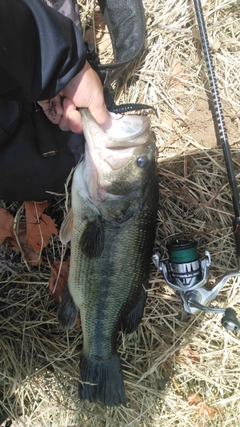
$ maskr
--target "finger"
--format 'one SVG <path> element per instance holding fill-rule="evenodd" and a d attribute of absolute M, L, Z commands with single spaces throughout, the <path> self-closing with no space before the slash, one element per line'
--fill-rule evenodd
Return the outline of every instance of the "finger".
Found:
<path fill-rule="evenodd" d="M 50 111 L 53 111 L 56 115 L 61 116 L 62 116 L 63 112 L 63 105 L 62 107 L 63 102 L 62 97 L 59 95 L 58 95 L 53 98 L 50 99 Z"/>
<path fill-rule="evenodd" d="M 67 98 L 65 98 L 63 102 L 63 116 L 61 122 L 59 126 L 62 130 L 66 131 L 70 130 L 75 133 L 81 133 L 82 131 L 82 123 L 81 116 L 75 105 L 72 101 Z"/>
<path fill-rule="evenodd" d="M 110 116 L 105 104 L 104 103 L 99 105 L 97 104 L 99 103 L 93 103 L 89 105 L 89 110 L 91 114 L 95 120 L 99 125 L 101 125 L 105 123 L 109 120 Z"/>
<path fill-rule="evenodd" d="M 40 101 L 38 101 L 38 103 L 42 108 L 45 114 L 51 122 L 55 124 L 59 124 L 61 122 L 62 114 L 63 114 L 62 99 L 60 95 L 57 95 L 57 96 L 48 100 Z"/>
<path fill-rule="evenodd" d="M 109 118 L 109 114 L 106 107 L 104 100 L 102 83 L 96 72 L 91 68 L 90 64 L 86 60 L 86 62 L 83 68 L 65 87 L 62 92 L 65 97 L 69 99 L 79 108 L 88 108 L 96 122 L 101 125 L 105 123 Z"/>
<path fill-rule="evenodd" d="M 74 111 L 76 108 L 75 104 L 71 101 L 64 97 L 62 107 L 63 105 L 63 113 L 61 121 L 59 125 L 60 129 L 64 131 L 68 131 L 71 130 L 69 125 L 68 118 L 69 112 Z"/>
<path fill-rule="evenodd" d="M 68 117 L 68 121 L 71 131 L 75 133 L 82 133 L 82 120 L 80 112 L 78 110 L 74 110 L 70 112 L 69 111 Z"/>

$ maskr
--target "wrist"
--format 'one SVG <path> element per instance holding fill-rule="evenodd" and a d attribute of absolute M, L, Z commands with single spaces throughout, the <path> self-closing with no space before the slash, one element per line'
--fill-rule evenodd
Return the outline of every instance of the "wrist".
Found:
<path fill-rule="evenodd" d="M 89 69 L 91 68 L 88 62 L 86 61 L 83 68 L 82 68 L 80 72 L 73 77 L 68 84 L 64 87 L 60 93 L 61 96 L 66 97 L 73 101 L 78 106 L 76 102 L 79 102 L 80 94 L 79 92 L 84 90 L 84 87 L 81 87 L 83 82 L 84 77 L 86 80 L 86 73 L 88 74 L 89 73 Z"/>

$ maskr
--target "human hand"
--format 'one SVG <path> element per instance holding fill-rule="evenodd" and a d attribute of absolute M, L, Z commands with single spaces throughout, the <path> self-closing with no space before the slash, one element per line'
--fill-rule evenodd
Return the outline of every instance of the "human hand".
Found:
<path fill-rule="evenodd" d="M 38 102 L 38 103 L 42 108 L 45 114 L 52 123 L 57 124 L 59 125 L 61 122 L 63 114 L 62 98 L 59 94 L 55 97 L 47 100 L 39 101 Z"/>
<path fill-rule="evenodd" d="M 102 84 L 96 72 L 91 67 L 87 61 L 84 67 L 65 87 L 56 97 L 45 101 L 38 101 L 49 120 L 59 125 L 62 130 L 66 131 L 70 130 L 76 133 L 82 132 L 82 128 L 81 113 L 75 108 L 88 108 L 93 117 L 98 124 L 103 124 L 110 118 L 104 101 Z"/>

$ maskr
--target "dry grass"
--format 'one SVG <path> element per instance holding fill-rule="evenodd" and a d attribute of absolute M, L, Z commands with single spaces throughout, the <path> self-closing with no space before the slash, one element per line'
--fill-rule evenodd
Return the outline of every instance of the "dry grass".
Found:
<path fill-rule="evenodd" d="M 48 293 L 50 269 L 48 259 L 60 260 L 61 248 L 56 237 L 46 250 L 46 262 L 39 268 L 32 268 L 30 273 L 21 262 L 20 256 L 10 251 L 1 254 L 0 337 L 0 388 L 4 394 L 3 404 L 16 417 L 19 410 L 24 414 L 11 425 L 21 427 L 57 426 L 62 427 L 141 427 L 238 427 L 240 423 L 240 334 L 228 332 L 221 327 L 221 315 L 200 313 L 192 316 L 184 313 L 179 295 L 169 288 L 156 268 L 152 264 L 147 305 L 142 323 L 135 334 L 121 337 L 119 350 L 124 370 L 125 385 L 129 404 L 127 408 L 106 409 L 99 404 L 80 402 L 77 397 L 78 359 L 82 341 L 81 328 L 77 327 L 67 334 L 60 332 L 56 320 L 56 305 Z M 162 248 L 162 241 L 171 234 L 179 232 L 189 233 L 198 241 L 200 256 L 208 249 L 212 257 L 210 283 L 214 284 L 223 272 L 236 267 L 235 250 L 231 224 L 233 211 L 230 191 L 221 149 L 217 147 L 212 117 L 208 107 L 206 85 L 207 81 L 192 2 L 185 0 L 175 2 L 171 0 L 161 1 L 145 0 L 147 34 L 145 50 L 116 84 L 117 102 L 144 102 L 156 106 L 160 119 L 152 115 L 152 125 L 157 138 L 160 203 L 156 241 L 156 249 Z M 237 179 L 240 183 L 239 168 L 240 118 L 230 118 L 239 115 L 240 71 L 240 9 L 238 1 L 225 0 L 203 1 L 205 16 L 234 163 Z M 232 277 L 212 304 L 216 306 L 233 306 L 240 316 L 239 280 Z M 94 1 L 85 1 L 82 7 L 84 20 L 91 20 Z M 59 204 L 52 208 L 53 215 L 59 215 Z M 14 203 L 10 208 L 15 213 L 18 206 Z M 107 58 L 112 57 L 109 49 Z"/>

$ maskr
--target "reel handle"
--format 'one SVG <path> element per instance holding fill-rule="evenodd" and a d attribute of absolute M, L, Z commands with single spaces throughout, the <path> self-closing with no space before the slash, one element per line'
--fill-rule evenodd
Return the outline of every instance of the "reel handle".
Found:
<path fill-rule="evenodd" d="M 237 318 L 235 310 L 231 308 L 227 308 L 225 312 L 225 314 L 221 321 L 222 324 L 225 329 L 235 332 L 236 331 L 240 328 L 240 323 Z"/>

